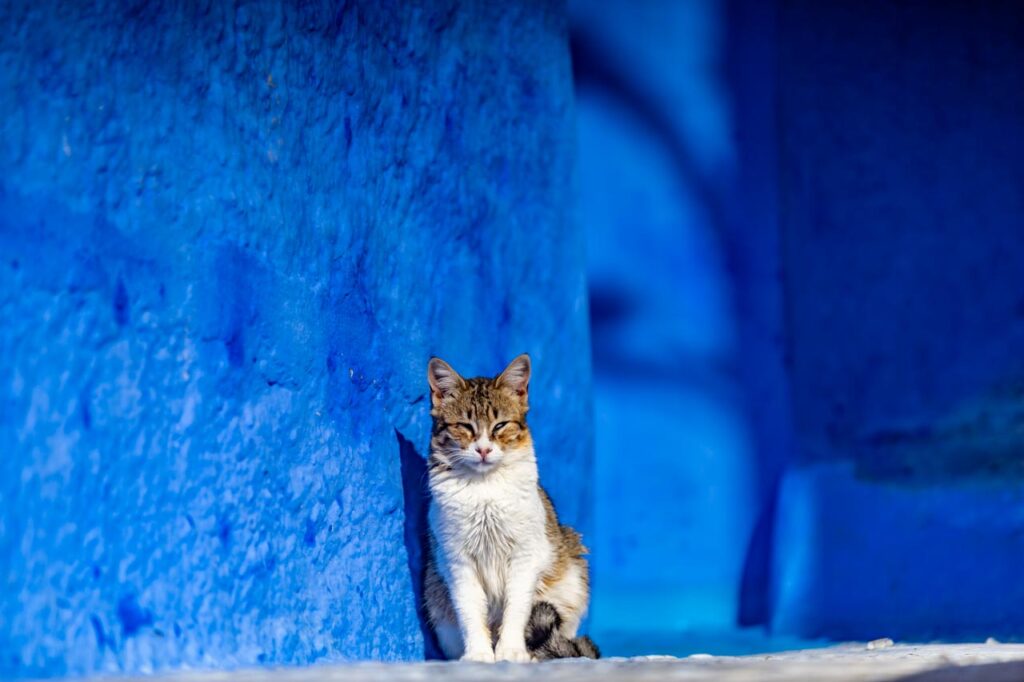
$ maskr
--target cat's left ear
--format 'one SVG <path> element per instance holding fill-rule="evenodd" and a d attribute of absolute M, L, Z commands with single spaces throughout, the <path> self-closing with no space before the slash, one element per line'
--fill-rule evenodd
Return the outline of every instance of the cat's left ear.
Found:
<path fill-rule="evenodd" d="M 499 386 L 505 387 L 513 391 L 520 399 L 524 404 L 527 399 L 528 387 L 531 371 L 531 362 L 529 356 L 524 353 L 515 358 L 501 374 L 496 378 L 495 383 Z"/>

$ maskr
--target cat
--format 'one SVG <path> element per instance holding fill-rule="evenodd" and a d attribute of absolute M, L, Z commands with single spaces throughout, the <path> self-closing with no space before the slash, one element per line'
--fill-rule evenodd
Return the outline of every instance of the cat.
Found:
<path fill-rule="evenodd" d="M 427 366 L 433 424 L 428 470 L 431 499 L 429 515 L 430 551 L 425 573 L 424 598 L 428 617 L 446 658 L 481 662 L 542 660 L 557 657 L 582 655 L 596 658 L 599 652 L 589 639 L 576 634 L 589 600 L 589 574 L 580 535 L 568 526 L 560 525 L 554 507 L 540 484 L 532 440 L 526 421 L 531 363 L 526 353 L 515 359 L 495 378 L 463 378 L 443 360 L 433 357 Z"/>
<path fill-rule="evenodd" d="M 534 604 L 527 627 L 526 636 L 527 649 L 536 660 L 582 657 L 596 659 L 600 657 L 599 649 L 587 635 L 571 638 L 567 637 L 561 632 L 562 620 L 556 609 L 549 602 L 539 601 Z"/>

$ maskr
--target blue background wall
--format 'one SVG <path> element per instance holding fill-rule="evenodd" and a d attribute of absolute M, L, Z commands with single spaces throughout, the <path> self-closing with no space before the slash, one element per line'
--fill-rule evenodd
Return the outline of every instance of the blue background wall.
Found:
<path fill-rule="evenodd" d="M 595 374 L 596 521 L 600 531 L 594 548 L 594 632 L 613 653 L 635 652 L 628 640 L 620 651 L 613 643 L 623 634 L 648 646 L 659 633 L 698 628 L 726 628 L 734 624 L 745 544 L 736 540 L 749 534 L 753 519 L 752 460 L 748 431 L 738 403 L 734 378 L 724 369 L 735 353 L 736 327 L 731 303 L 732 283 L 725 274 L 715 199 L 706 189 L 724 175 L 733 154 L 722 81 L 710 66 L 721 58 L 724 25 L 716 2 L 581 2 L 570 5 L 578 89 L 579 187 L 578 219 L 585 228 Z"/>
<path fill-rule="evenodd" d="M 1024 638 L 1024 542 L 1024 129 L 1024 13 L 1019 2 L 885 3 L 745 0 L 629 3 L 569 3 L 578 94 L 580 219 L 586 230 L 595 380 L 597 533 L 593 627 L 611 653 L 751 652 L 847 639 Z"/>
<path fill-rule="evenodd" d="M 417 3 L 138 3 L 12 2 L 0 10 L 0 415 L 0 677 L 367 658 L 418 659 L 427 649 L 415 609 L 417 461 L 429 431 L 423 369 L 430 354 L 442 355 L 467 374 L 496 373 L 518 351 L 533 355 L 532 412 L 542 474 L 565 519 L 589 532 L 590 373 L 581 237 L 569 219 L 573 96 L 564 13 L 558 2 L 499 5 L 436 1 Z"/>
<path fill-rule="evenodd" d="M 775 628 L 834 637 L 973 638 L 1024 637 L 1024 361 L 1024 10 L 1016 2 L 874 3 L 787 0 L 779 10 L 780 219 L 787 327 L 786 338 L 796 436 L 795 463 L 781 489 L 775 552 Z"/>
<path fill-rule="evenodd" d="M 570 2 L 571 36 L 577 84 L 580 198 L 577 210 L 587 238 L 595 382 L 596 482 L 593 630 L 609 653 L 738 653 L 803 645 L 790 638 L 767 639 L 763 630 L 740 631 L 736 626 L 766 621 L 774 492 L 781 467 L 789 453 L 788 393 L 783 364 L 781 297 L 778 274 L 774 101 L 775 55 L 774 4 L 763 2 Z"/>

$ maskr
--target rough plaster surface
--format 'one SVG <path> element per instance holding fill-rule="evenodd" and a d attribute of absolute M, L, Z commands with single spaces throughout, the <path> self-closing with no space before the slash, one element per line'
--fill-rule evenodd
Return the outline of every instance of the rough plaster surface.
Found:
<path fill-rule="evenodd" d="M 259 3 L 10 2 L 0 7 L 0 366 L 0 677 L 362 659 L 417 659 L 427 649 L 414 606 L 415 526 L 416 491 L 404 490 L 400 451 L 418 457 L 429 433 L 423 369 L 430 354 L 442 355 L 468 374 L 497 372 L 518 351 L 533 354 L 532 417 L 543 477 L 566 520 L 588 529 L 585 479 L 589 452 L 589 361 L 581 248 L 568 220 L 572 96 L 563 11 L 558 3 L 423 2 Z"/>

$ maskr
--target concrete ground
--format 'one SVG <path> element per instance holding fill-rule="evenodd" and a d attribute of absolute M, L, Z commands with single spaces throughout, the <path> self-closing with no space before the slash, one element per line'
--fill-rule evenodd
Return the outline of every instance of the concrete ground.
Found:
<path fill-rule="evenodd" d="M 768 682 L 799 680 L 830 682 L 874 681 L 937 682 L 1020 682 L 1024 681 L 1024 644 L 998 644 L 893 645 L 888 640 L 870 644 L 846 644 L 827 648 L 737 657 L 696 655 L 685 658 L 659 657 L 609 658 L 598 661 L 567 660 L 535 664 L 469 664 L 434 662 L 402 664 L 367 663 L 287 669 L 258 669 L 229 672 L 194 672 L 172 675 L 165 678 L 195 682 L 265 682 L 357 681 L 482 680 L 517 680 L 657 682 L 665 681 Z"/>

